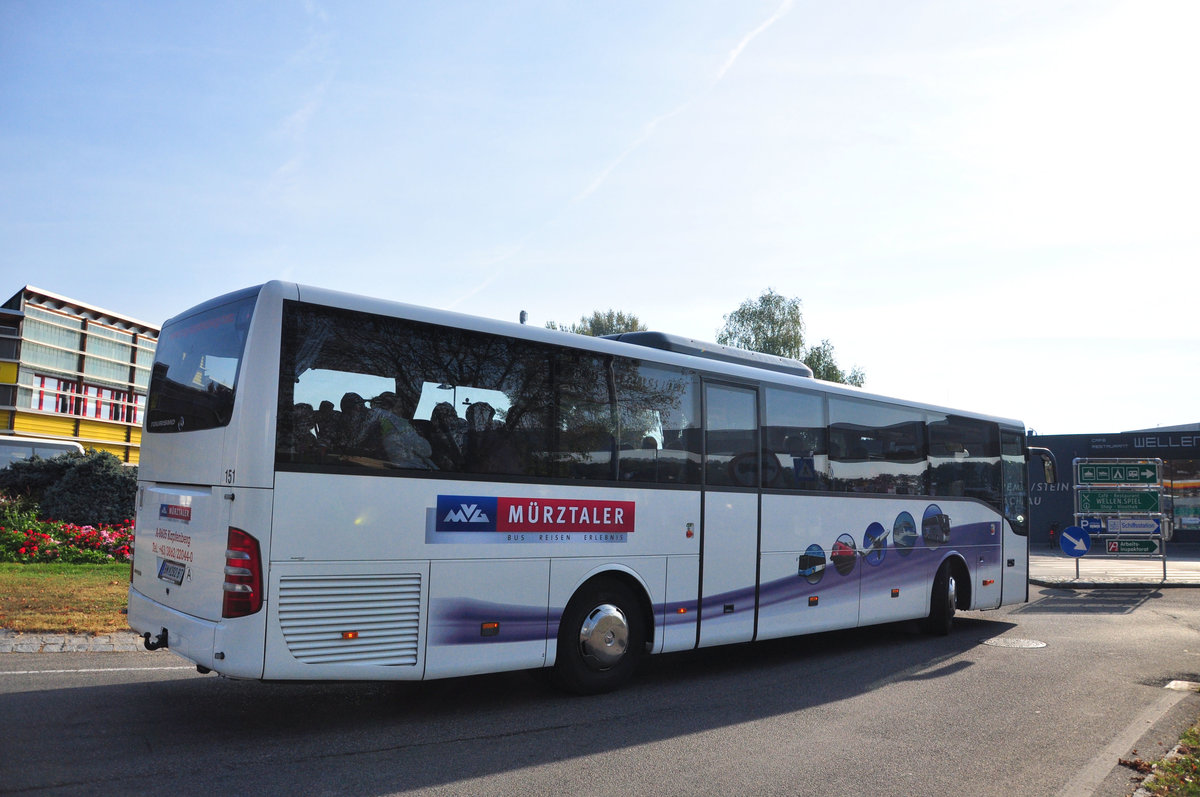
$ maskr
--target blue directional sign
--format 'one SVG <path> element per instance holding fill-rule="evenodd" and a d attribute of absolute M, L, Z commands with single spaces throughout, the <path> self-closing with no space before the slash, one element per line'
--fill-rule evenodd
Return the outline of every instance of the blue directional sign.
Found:
<path fill-rule="evenodd" d="M 1108 523 L 1108 529 L 1110 533 L 1144 534 L 1161 535 L 1161 520 L 1154 518 L 1109 518 Z"/>
<path fill-rule="evenodd" d="M 1158 535 L 1162 533 L 1161 520 L 1154 518 L 1108 518 L 1106 522 L 1098 517 L 1078 517 L 1077 521 L 1080 528 L 1091 535 L 1106 534 L 1147 534 Z"/>
<path fill-rule="evenodd" d="M 1060 547 L 1066 555 L 1074 557 L 1081 557 L 1087 553 L 1091 544 L 1090 534 L 1077 526 L 1071 526 L 1063 530 L 1060 535 Z"/>

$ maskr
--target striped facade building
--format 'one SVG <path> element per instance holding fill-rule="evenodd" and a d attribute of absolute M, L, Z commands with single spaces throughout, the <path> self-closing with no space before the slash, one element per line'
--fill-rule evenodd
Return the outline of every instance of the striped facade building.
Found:
<path fill-rule="evenodd" d="M 143 322 L 26 285 L 0 307 L 0 435 L 74 440 L 84 447 L 108 451 L 127 463 L 137 464 L 147 391 L 159 328 Z"/>

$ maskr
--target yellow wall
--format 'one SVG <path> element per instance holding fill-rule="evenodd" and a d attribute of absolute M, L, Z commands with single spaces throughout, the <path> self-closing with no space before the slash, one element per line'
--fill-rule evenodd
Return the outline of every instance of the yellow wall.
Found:
<path fill-rule="evenodd" d="M 23 412 L 17 411 L 13 430 L 37 436 L 45 436 L 74 437 L 75 426 L 74 428 L 75 417 L 64 415 L 49 415 Z"/>
<path fill-rule="evenodd" d="M 16 384 L 18 376 L 18 364 L 10 362 L 0 362 L 0 383 L 7 384 Z"/>
<path fill-rule="evenodd" d="M 141 434 L 141 428 L 135 428 L 131 430 L 131 435 L 128 462 L 132 464 L 138 464 L 140 460 L 140 448 Z"/>
<path fill-rule="evenodd" d="M 86 449 L 94 448 L 112 453 L 124 462 L 138 464 L 139 452 L 136 446 L 140 441 L 140 429 L 132 428 L 132 442 L 125 442 L 127 426 L 94 420 L 80 419 L 71 416 L 17 411 L 13 423 L 13 430 L 31 436 L 73 438 Z M 8 428 L 6 416 L 12 413 L 0 413 L 0 422 L 4 423 L 3 428 Z M 79 420 L 79 434 L 75 435 L 75 423 Z"/>
<path fill-rule="evenodd" d="M 82 443 L 85 449 L 94 449 L 111 453 L 123 461 L 125 461 L 125 453 L 126 451 L 124 446 L 117 446 L 95 443 Z"/>
<path fill-rule="evenodd" d="M 79 437 L 83 439 L 124 442 L 126 436 L 125 427 L 115 424 L 94 420 L 80 419 L 79 428 Z"/>

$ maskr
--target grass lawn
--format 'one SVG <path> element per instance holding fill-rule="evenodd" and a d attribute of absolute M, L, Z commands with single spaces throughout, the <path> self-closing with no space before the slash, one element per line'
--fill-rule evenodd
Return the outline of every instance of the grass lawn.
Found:
<path fill-rule="evenodd" d="M 0 563 L 0 628 L 25 632 L 100 633 L 128 630 L 127 617 L 121 612 L 126 606 L 129 581 L 129 564 L 88 565 Z"/>
<path fill-rule="evenodd" d="M 1158 763 L 1151 779 L 1144 784 L 1144 788 L 1154 797 L 1197 797 L 1200 793 L 1200 723 L 1185 733 L 1181 741 L 1178 757 Z"/>

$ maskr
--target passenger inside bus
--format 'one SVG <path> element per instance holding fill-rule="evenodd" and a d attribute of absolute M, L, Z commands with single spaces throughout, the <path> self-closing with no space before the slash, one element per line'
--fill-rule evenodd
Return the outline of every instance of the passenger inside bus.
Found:
<path fill-rule="evenodd" d="M 437 469 L 431 457 L 432 449 L 430 442 L 418 433 L 411 422 L 411 412 L 405 413 L 401 402 L 395 393 L 383 392 L 370 401 L 371 408 L 367 412 L 367 436 L 372 439 L 377 434 L 387 461 L 399 467 Z"/>
<path fill-rule="evenodd" d="M 372 399 L 369 405 L 358 393 L 348 392 L 343 396 L 331 452 L 361 459 L 374 460 L 405 468 L 431 469 L 436 467 L 431 458 L 432 448 L 430 442 L 419 434 L 408 419 L 402 417 L 394 411 L 399 407 L 394 393 L 384 392 Z"/>
<path fill-rule="evenodd" d="M 461 470 L 464 462 L 463 450 L 466 442 L 467 421 L 459 417 L 453 405 L 448 402 L 440 402 L 433 409 L 430 420 L 431 430 L 432 459 L 439 469 L 453 471 Z"/>

